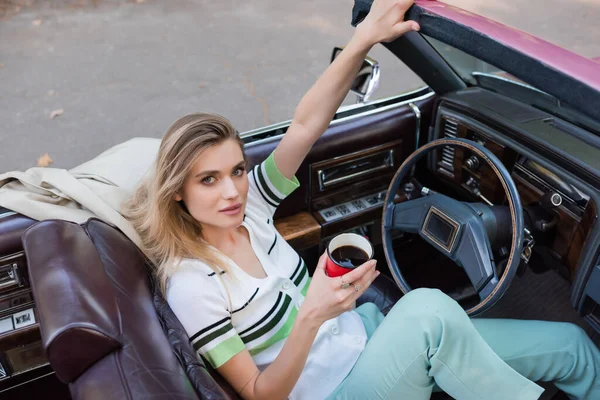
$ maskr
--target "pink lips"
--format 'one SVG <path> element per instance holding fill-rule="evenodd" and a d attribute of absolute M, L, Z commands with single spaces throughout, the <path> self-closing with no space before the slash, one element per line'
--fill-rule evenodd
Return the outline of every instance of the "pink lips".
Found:
<path fill-rule="evenodd" d="M 224 213 L 228 215 L 235 215 L 239 213 L 241 210 L 242 206 L 241 202 L 230 207 L 225 208 L 219 211 L 223 213 Z"/>

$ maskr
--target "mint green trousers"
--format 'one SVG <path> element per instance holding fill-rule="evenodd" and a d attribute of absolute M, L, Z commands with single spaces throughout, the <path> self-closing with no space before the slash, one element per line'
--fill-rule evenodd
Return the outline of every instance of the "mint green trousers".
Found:
<path fill-rule="evenodd" d="M 351 372 L 328 398 L 333 399 L 376 399 L 429 400 L 433 389 L 436 385 L 457 400 L 537 400 L 544 390 L 532 381 L 552 381 L 556 386 L 575 399 L 600 400 L 600 352 L 582 329 L 570 323 L 497 319 L 470 319 L 457 303 L 437 289 L 416 289 L 402 297 L 385 318 L 373 303 L 364 304 L 356 309 L 363 319 L 369 340 Z"/>

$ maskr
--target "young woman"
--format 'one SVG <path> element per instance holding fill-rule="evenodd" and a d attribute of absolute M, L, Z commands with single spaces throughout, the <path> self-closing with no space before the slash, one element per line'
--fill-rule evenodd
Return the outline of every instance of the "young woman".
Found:
<path fill-rule="evenodd" d="M 178 120 L 164 136 L 152 176 L 141 185 L 125 211 L 143 239 L 146 254 L 150 254 L 157 268 L 156 273 L 170 306 L 184 326 L 195 349 L 246 399 L 318 399 L 332 398 L 428 400 L 435 384 L 457 399 L 537 399 L 543 391 L 533 380 L 555 381 L 556 385 L 578 399 L 600 399 L 600 386 L 595 376 L 600 367 L 598 350 L 579 327 L 561 323 L 503 320 L 470 320 L 458 304 L 437 290 L 418 289 L 403 297 L 385 318 L 372 303 L 352 311 L 352 305 L 379 274 L 372 260 L 340 278 L 330 278 L 324 274 L 324 255 L 319 261 L 311 281 L 303 261 L 275 230 L 272 217 L 279 203 L 299 185 L 294 175 L 315 141 L 323 134 L 344 98 L 366 54 L 375 43 L 392 40 L 420 26 L 413 21 L 404 21 L 404 13 L 413 1 L 375 0 L 370 12 L 339 57 L 328 68 L 300 102 L 287 133 L 268 159 L 247 172 L 242 143 L 230 123 L 219 115 L 193 114 Z"/>

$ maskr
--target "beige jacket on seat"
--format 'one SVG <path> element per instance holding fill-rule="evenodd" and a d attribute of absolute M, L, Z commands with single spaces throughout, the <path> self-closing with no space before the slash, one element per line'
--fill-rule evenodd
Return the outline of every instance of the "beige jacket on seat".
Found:
<path fill-rule="evenodd" d="M 160 139 L 146 138 L 135 138 L 109 149 L 93 159 L 70 170 L 54 168 L 31 168 L 24 172 L 14 171 L 0 175 L 0 205 L 36 220 L 59 219 L 81 223 L 92 217 L 97 217 L 106 222 L 117 227 L 139 247 L 140 239 L 130 223 L 119 213 L 122 202 L 132 194 L 136 186 L 154 163 L 160 143 Z"/>

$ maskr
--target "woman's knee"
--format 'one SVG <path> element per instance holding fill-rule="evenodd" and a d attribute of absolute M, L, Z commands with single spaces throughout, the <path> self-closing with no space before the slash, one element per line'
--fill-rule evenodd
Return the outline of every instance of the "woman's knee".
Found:
<path fill-rule="evenodd" d="M 467 315 L 459 304 L 440 290 L 421 288 L 410 292 L 400 299 L 385 319 L 399 321 L 402 325 L 405 333 L 427 338 L 423 343 L 427 343 L 428 347 L 432 343 L 439 343 L 442 337 L 450 337 L 461 336 L 469 327 L 474 330 Z"/>
<path fill-rule="evenodd" d="M 433 305 L 441 307 L 453 306 L 457 304 L 453 299 L 440 290 L 439 289 L 425 288 L 420 288 L 412 290 L 401 299 L 406 301 L 417 302 L 427 305 Z"/>
<path fill-rule="evenodd" d="M 450 297 L 438 289 L 420 288 L 412 291 L 402 297 L 394 308 L 400 308 L 413 311 L 418 313 L 422 316 L 433 315 L 451 318 L 456 315 L 463 317 L 466 315 L 460 305 Z"/>
<path fill-rule="evenodd" d="M 554 331 L 556 336 L 554 337 L 561 343 L 570 344 L 574 348 L 580 348 L 586 346 L 590 340 L 586 332 L 582 328 L 575 324 L 566 322 L 561 322 Z"/>
<path fill-rule="evenodd" d="M 556 380 L 563 383 L 575 380 L 581 380 L 591 375 L 595 376 L 600 367 L 598 360 L 598 353 L 593 343 L 584 330 L 580 327 L 574 324 L 573 323 L 557 323 L 553 331 L 555 335 L 554 339 L 556 346 L 556 353 L 557 359 L 563 366 L 560 376 L 556 376 Z"/>

